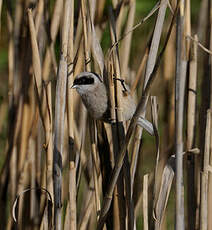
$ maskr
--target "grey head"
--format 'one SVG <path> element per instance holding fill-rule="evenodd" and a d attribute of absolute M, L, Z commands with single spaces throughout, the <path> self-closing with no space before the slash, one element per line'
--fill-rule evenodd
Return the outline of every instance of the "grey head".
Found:
<path fill-rule="evenodd" d="M 72 89 L 75 88 L 81 97 L 83 102 L 91 116 L 95 118 L 96 119 L 105 120 L 106 118 L 104 117 L 108 117 L 108 98 L 106 89 L 105 85 L 99 75 L 95 73 L 91 72 L 83 72 L 81 73 L 75 77 L 75 79 L 73 83 Z"/>
<path fill-rule="evenodd" d="M 80 74 L 76 76 L 74 82 L 73 81 L 73 86 L 70 88 L 76 88 L 77 92 L 82 96 L 84 94 L 91 93 L 95 91 L 96 87 L 103 84 L 102 80 L 98 74 L 91 72 L 81 72 Z"/>

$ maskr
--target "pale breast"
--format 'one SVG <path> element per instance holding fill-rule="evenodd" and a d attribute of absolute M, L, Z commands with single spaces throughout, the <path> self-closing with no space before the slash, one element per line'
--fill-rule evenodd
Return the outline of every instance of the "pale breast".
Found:
<path fill-rule="evenodd" d="M 96 90 L 95 92 L 89 93 L 89 92 L 83 95 L 82 96 L 83 103 L 84 103 L 88 111 L 93 118 L 98 119 L 104 119 L 105 113 L 107 112 L 108 104 L 108 98 L 106 92 L 106 90 L 102 89 L 100 90 Z"/>
<path fill-rule="evenodd" d="M 91 116 L 95 119 L 102 120 L 105 122 L 111 122 L 110 115 L 110 109 L 108 106 L 108 98 L 105 86 L 102 84 L 103 85 L 99 85 L 96 89 L 91 92 L 88 91 L 82 95 L 81 95 L 83 102 Z M 122 109 L 123 121 L 126 121 L 131 119 L 135 111 L 136 107 L 135 101 L 133 97 L 130 95 L 123 95 L 122 102 Z"/>

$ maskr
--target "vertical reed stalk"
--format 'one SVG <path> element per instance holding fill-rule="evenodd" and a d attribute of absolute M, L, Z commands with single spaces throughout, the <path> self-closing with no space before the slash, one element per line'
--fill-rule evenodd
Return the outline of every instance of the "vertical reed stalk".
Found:
<path fill-rule="evenodd" d="M 143 212 L 144 226 L 144 230 L 148 230 L 149 229 L 148 220 L 148 174 L 146 174 L 145 176 L 144 174 L 143 185 Z"/>
<path fill-rule="evenodd" d="M 128 227 L 129 229 L 133 229 L 134 225 L 134 210 L 131 193 L 130 169 L 128 157 L 128 153 L 126 153 L 124 161 L 123 174 L 125 182 L 126 202 L 126 214 L 124 211 L 125 207 L 123 200 L 124 196 L 123 191 L 124 186 L 122 182 L 123 178 L 121 173 L 117 183 L 117 187 L 119 204 L 118 208 L 120 213 L 119 215 L 120 219 L 120 228 L 123 229 L 125 225 L 124 219 L 126 218 Z M 125 137 L 125 133 L 124 128 L 122 123 L 123 119 L 122 110 L 122 92 L 123 90 L 121 84 L 117 84 L 116 81 L 114 85 L 116 112 L 116 126 L 114 126 L 114 130 L 117 134 L 117 136 L 113 133 L 113 137 L 114 155 L 116 159 L 122 144 Z M 117 79 L 121 79 L 120 59 L 119 58 L 118 46 L 117 44 L 113 53 L 113 58 L 114 72 Z M 111 39 L 113 44 L 117 42 L 117 36 L 116 32 L 117 22 L 116 23 L 114 17 L 110 11 L 111 18 L 110 25 Z M 116 211 L 118 211 L 114 210 L 114 215 Z M 112 128 L 113 130 L 113 125 Z"/>
<path fill-rule="evenodd" d="M 133 33 L 130 33 L 127 37 L 126 36 L 122 42 L 122 44 L 120 53 L 121 59 L 121 70 L 122 76 L 128 76 L 129 72 L 129 67 L 128 63 L 129 63 L 130 54 L 131 42 Z M 125 28 L 125 33 L 126 33 L 132 29 L 134 21 L 136 6 L 136 1 L 132 0 L 134 1 L 130 1 L 129 6 L 128 17 L 127 24 Z"/>
<path fill-rule="evenodd" d="M 88 11 L 86 7 L 86 4 L 84 0 L 81 0 L 81 11 L 83 30 L 83 38 L 84 44 L 83 42 L 84 48 L 84 67 L 86 71 L 91 71 L 90 57 L 91 39 L 91 34 L 88 33 L 87 18 Z M 90 132 L 91 144 L 92 164 L 92 169 L 93 177 L 95 192 L 96 215 L 96 220 L 98 219 L 97 214 L 98 209 L 99 211 L 100 205 L 99 199 L 98 182 L 96 167 L 96 163 L 98 162 L 95 162 L 96 156 L 96 147 L 95 128 L 95 124 L 92 118 L 90 118 L 91 120 L 89 124 L 90 128 L 89 130 Z M 89 207 L 92 207 L 92 203 L 91 202 Z M 90 215 L 91 215 L 91 212 L 86 212 Z M 91 14 L 91 18 L 93 17 L 92 14 L 92 12 L 90 12 Z M 90 200 L 93 201 L 93 199 Z"/>
<path fill-rule="evenodd" d="M 201 198 L 200 217 L 200 229 L 203 230 L 207 230 L 208 228 L 208 170 L 210 155 L 210 150 L 211 132 L 211 112 L 209 109 L 207 112 L 207 117 L 205 135 L 205 146 L 203 160 L 203 170 L 201 176 Z"/>
<path fill-rule="evenodd" d="M 69 220 L 68 222 L 71 230 L 76 230 L 77 228 L 77 215 L 76 196 L 77 192 L 76 175 L 76 166 L 74 162 L 76 158 L 76 155 L 74 151 L 74 126 L 73 128 L 74 122 L 74 97 L 73 90 L 69 90 L 72 85 L 74 76 L 73 77 L 74 71 L 74 2 L 73 0 L 69 1 L 71 13 L 70 11 L 70 26 L 69 30 L 68 51 L 68 61 L 67 59 L 68 65 L 68 73 L 67 94 L 67 106 L 68 128 L 68 142 L 69 146 L 68 150 L 69 158 L 69 202 L 67 207 L 68 209 L 68 213 L 67 217 Z"/>
<path fill-rule="evenodd" d="M 208 187 L 208 212 L 209 216 L 208 221 L 208 229 L 211 229 L 212 227 L 212 220 L 211 216 L 212 210 L 212 176 L 210 172 L 209 176 Z M 212 4 L 210 1 L 210 50 L 212 50 Z M 210 147 L 210 157 L 209 161 L 210 167 L 212 164 L 212 153 L 211 155 L 212 147 L 212 136 L 211 134 Z M 210 79 L 212 79 L 212 58 L 210 55 Z M 211 89 L 210 96 L 210 109 L 212 109 L 212 91 Z"/>
<path fill-rule="evenodd" d="M 197 44 L 193 43 L 191 47 L 190 60 L 189 64 L 188 95 L 187 116 L 187 139 L 186 146 L 188 154 L 187 159 L 187 178 L 188 188 L 192 188 L 191 189 L 188 195 L 188 205 L 187 210 L 189 214 L 188 222 L 192 229 L 195 229 L 196 201 L 195 182 L 195 158 L 194 154 L 193 154 L 188 151 L 195 147 L 195 139 L 196 119 L 196 115 L 197 83 Z M 195 34 L 195 39 L 197 39 L 197 37 Z"/>
<path fill-rule="evenodd" d="M 50 27 L 50 36 L 51 40 L 46 52 L 44 59 L 42 73 L 44 81 L 46 81 L 49 79 L 50 67 L 51 61 L 53 64 L 55 75 L 56 75 L 57 72 L 56 65 L 54 58 L 54 45 L 58 32 L 61 19 L 62 15 L 63 5 L 63 1 L 57 0 L 55 2 L 53 14 Z"/>
<path fill-rule="evenodd" d="M 145 91 L 148 83 L 150 79 L 152 73 L 155 67 L 158 50 L 164 22 L 166 10 L 168 2 L 165 0 L 161 0 L 160 3 L 160 7 L 158 13 L 156 22 L 153 35 L 152 34 L 152 39 L 146 65 L 146 70 L 144 80 L 143 91 Z M 143 113 L 141 114 L 144 118 L 146 113 L 146 109 L 144 109 Z M 147 102 L 148 98 L 148 96 L 146 99 Z M 156 181 L 156 178 L 155 179 Z"/>
<path fill-rule="evenodd" d="M 64 7 L 64 13 L 62 33 L 61 52 L 60 60 L 59 65 L 57 77 L 56 93 L 55 108 L 55 113 L 54 134 L 54 138 L 53 161 L 53 175 L 54 197 L 54 229 L 58 230 L 62 230 L 62 202 L 61 198 L 62 192 L 62 166 L 64 139 L 65 112 L 66 99 L 67 77 L 67 59 L 66 61 L 67 56 L 68 40 L 70 24 L 69 17 L 70 19 L 70 11 L 71 13 L 70 5 L 68 0 L 66 0 Z"/>
<path fill-rule="evenodd" d="M 69 219 L 69 227 L 68 229 L 72 230 L 76 230 L 77 228 L 77 213 L 76 196 L 76 192 L 77 194 L 76 187 L 76 169 L 75 165 L 73 161 L 70 161 L 69 171 L 70 169 L 69 178 L 69 182 L 70 180 L 69 187 L 69 210 L 70 208 L 69 214 L 70 212 Z"/>
<path fill-rule="evenodd" d="M 184 96 L 186 77 L 187 63 L 185 53 L 185 39 L 183 31 L 184 29 L 184 1 L 180 1 L 180 10 L 178 14 L 177 21 L 177 39 L 176 51 L 177 49 L 176 58 L 176 71 L 175 94 L 175 130 L 176 128 L 175 134 L 176 156 L 176 230 L 182 230 L 185 228 L 184 217 L 184 198 L 183 175 L 183 126 L 184 104 Z"/>

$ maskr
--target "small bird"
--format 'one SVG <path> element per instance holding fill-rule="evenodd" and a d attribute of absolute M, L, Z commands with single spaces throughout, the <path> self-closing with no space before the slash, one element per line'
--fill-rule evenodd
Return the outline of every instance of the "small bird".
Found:
<path fill-rule="evenodd" d="M 106 87 L 104 83 L 99 75 L 93 72 L 83 72 L 76 76 L 71 88 L 73 89 L 75 88 L 81 97 L 84 104 L 86 108 L 90 114 L 94 119 L 101 120 L 108 123 L 111 123 L 109 103 L 109 98 Z M 129 87 L 125 84 L 123 87 L 122 106 L 122 110 L 123 122 L 131 119 L 136 109 L 136 105 L 134 99 L 129 92 L 127 93 Z M 140 116 L 138 124 L 145 128 L 152 136 L 154 132 L 153 128 L 151 123 Z"/>

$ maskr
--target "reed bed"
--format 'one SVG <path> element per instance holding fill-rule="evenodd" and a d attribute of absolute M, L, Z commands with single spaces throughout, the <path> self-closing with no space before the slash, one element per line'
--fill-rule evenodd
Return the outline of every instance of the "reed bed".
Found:
<path fill-rule="evenodd" d="M 136 15 L 136 8 L 139 1 L 129 0 L 96 1 L 92 0 L 57 0 L 53 1 L 3 0 L 0 4 L 0 51 L 7 47 L 7 68 L 2 70 L 2 79 L 0 107 L 0 142 L 1 146 L 0 167 L 0 229 L 26 229 L 117 230 L 153 229 L 157 230 L 174 229 L 212 229 L 211 207 L 212 199 L 212 162 L 211 152 L 212 146 L 211 123 L 212 95 L 211 91 L 212 17 L 211 1 L 202 0 L 194 21 L 192 15 L 193 0 L 160 0 L 144 15 Z M 79 96 L 71 87 L 76 75 L 84 70 L 98 73 L 107 86 L 111 118 L 110 124 L 94 120 L 87 112 Z M 129 85 L 137 103 L 135 114 L 129 122 L 123 122 L 122 99 L 122 81 Z M 149 135 L 144 128 L 136 125 L 140 116 L 151 122 L 153 135 Z"/>

